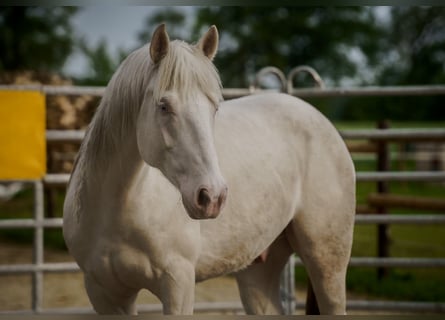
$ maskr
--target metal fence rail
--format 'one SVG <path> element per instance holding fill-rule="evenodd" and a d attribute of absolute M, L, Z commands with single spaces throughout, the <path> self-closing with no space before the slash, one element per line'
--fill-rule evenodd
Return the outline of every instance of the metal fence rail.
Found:
<path fill-rule="evenodd" d="M 445 129 L 375 129 L 373 130 L 345 130 L 340 132 L 344 139 L 358 139 L 381 140 L 389 141 L 410 140 L 436 140 L 445 141 Z M 445 172 L 430 171 L 432 172 L 357 172 L 357 181 L 440 181 L 445 181 Z M 46 134 L 48 142 L 73 142 L 80 143 L 85 135 L 85 131 L 73 130 L 48 130 Z M 62 184 L 64 180 L 68 181 L 68 175 L 47 175 L 44 181 L 49 183 L 57 181 Z"/>
<path fill-rule="evenodd" d="M 383 129 L 355 130 L 341 130 L 340 133 L 344 139 L 359 139 L 393 141 L 424 141 L 422 140 L 432 141 L 436 140 L 445 141 L 445 129 L 435 128 L 437 129 Z M 47 130 L 46 137 L 48 142 L 73 142 L 80 143 L 84 137 L 86 131 L 82 130 Z"/>
<path fill-rule="evenodd" d="M 69 174 L 48 174 L 41 181 L 27 180 L 21 181 L 34 185 L 34 199 L 35 206 L 33 219 L 10 219 L 0 220 L 0 229 L 30 228 L 35 230 L 33 245 L 33 264 L 20 264 L 0 265 L 0 275 L 13 274 L 32 274 L 32 310 L 11 313 L 61 314 L 66 313 L 92 313 L 92 308 L 42 309 L 43 291 L 43 273 L 76 272 L 80 270 L 76 263 L 45 263 L 43 256 L 43 234 L 45 228 L 62 228 L 62 218 L 45 218 L 43 210 L 43 186 L 65 186 L 69 180 Z M 445 95 L 445 85 L 429 86 L 379 87 L 351 88 L 318 88 L 296 89 L 283 84 L 283 91 L 302 98 L 317 97 L 350 97 L 373 96 L 420 96 Z M 345 140 L 369 140 L 374 142 L 423 141 L 445 141 L 445 128 L 436 129 L 403 129 L 343 130 L 339 132 Z M 351 257 L 350 267 L 358 267 L 445 268 L 445 258 L 399 258 Z M 445 303 L 377 301 L 366 301 L 354 300 L 347 303 L 348 310 L 377 310 L 445 313 Z M 445 214 L 430 215 L 410 214 L 356 214 L 356 224 L 445 224 Z M 357 181 L 441 181 L 445 181 L 445 172 L 429 171 L 417 172 L 357 172 Z M 35 90 L 50 95 L 83 95 L 102 96 L 106 87 L 47 86 L 49 85 L 20 85 L 8 86 L 0 85 L 0 90 Z M 46 137 L 48 143 L 80 143 L 85 135 L 85 131 L 69 130 L 47 130 Z M 239 302 L 221 302 L 217 303 L 195 303 L 196 312 L 212 312 L 226 310 L 241 312 L 242 308 Z M 228 99 L 275 90 L 227 88 L 222 90 L 224 98 Z M 161 312 L 161 305 L 140 305 L 141 312 Z M 296 302 L 290 297 L 289 305 L 298 309 L 304 309 L 304 302 Z M 302 266 L 301 260 L 294 257 L 289 266 L 291 270 L 293 265 Z M 293 287 L 293 280 L 289 279 L 289 287 Z"/>
<path fill-rule="evenodd" d="M 387 172 L 364 172 L 357 172 L 356 176 L 356 180 L 361 182 L 390 181 L 406 181 L 423 182 L 427 181 L 432 182 L 441 182 L 445 181 L 445 172 L 429 171 L 405 172 L 399 172 L 395 171 Z M 70 174 L 47 174 L 43 180 L 44 183 L 50 185 L 64 185 L 68 183 Z"/>
<path fill-rule="evenodd" d="M 290 88 L 288 93 L 292 95 L 304 98 L 313 97 L 336 97 L 393 96 L 420 96 L 445 95 L 445 85 L 418 85 L 416 86 L 393 86 L 381 87 L 377 86 L 348 88 L 308 88 L 302 89 Z M 102 96 L 105 91 L 105 87 L 101 86 L 65 86 L 43 85 L 0 85 L 0 90 L 15 90 L 22 91 L 26 90 L 35 91 L 39 91 L 48 95 L 83 95 Z M 230 99 L 263 92 L 278 91 L 274 89 L 237 88 L 223 88 L 223 98 Z"/>
<path fill-rule="evenodd" d="M 394 258 L 358 257 L 352 257 L 349 264 L 350 267 L 387 267 L 410 268 L 441 268 L 445 267 L 445 258 Z M 0 265 L 0 275 L 5 274 L 41 273 L 42 272 L 75 272 L 80 270 L 76 263 L 63 262 L 51 263 L 43 263 L 37 264 L 14 264 Z M 295 257 L 294 266 L 304 266 L 300 258 Z"/>
<path fill-rule="evenodd" d="M 389 171 L 387 172 L 357 172 L 356 177 L 357 181 L 371 181 L 375 182 L 380 181 L 405 181 L 428 182 L 440 182 L 445 181 L 445 172 L 431 171 L 402 172 L 397 172 Z"/>
<path fill-rule="evenodd" d="M 363 214 L 357 213 L 355 220 L 355 224 L 377 224 L 381 223 L 388 224 L 445 224 L 445 214 L 431 214 L 433 215 L 421 214 Z M 46 228 L 61 228 L 63 224 L 63 218 L 46 218 L 39 221 L 32 219 L 8 219 L 0 220 L 0 229 L 18 229 L 35 228 L 36 226 Z"/>
<path fill-rule="evenodd" d="M 76 272 L 80 270 L 76 263 L 65 263 L 62 262 L 58 263 L 40 263 L 39 265 L 31 264 L 18 264 L 0 265 L 0 274 L 17 274 L 30 273 L 53 272 Z"/>

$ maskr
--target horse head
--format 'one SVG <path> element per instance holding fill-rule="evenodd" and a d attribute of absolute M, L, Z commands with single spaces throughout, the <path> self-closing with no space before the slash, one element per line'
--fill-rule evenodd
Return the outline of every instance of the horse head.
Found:
<path fill-rule="evenodd" d="M 222 99 L 220 79 L 212 61 L 216 53 L 218 44 L 218 31 L 213 25 L 195 46 L 181 41 L 171 41 L 163 24 L 154 31 L 147 55 L 150 55 L 153 73 L 144 97 L 137 121 L 137 144 L 142 158 L 148 165 L 158 168 L 169 181 L 180 191 L 185 209 L 191 218 L 198 219 L 214 218 L 218 216 L 225 202 L 227 194 L 227 187 L 220 170 L 214 143 L 214 123 L 219 104 Z"/>

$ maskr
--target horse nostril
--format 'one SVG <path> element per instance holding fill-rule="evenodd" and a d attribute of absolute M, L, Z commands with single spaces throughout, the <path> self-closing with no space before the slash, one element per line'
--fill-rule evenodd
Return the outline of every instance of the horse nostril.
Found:
<path fill-rule="evenodd" d="M 208 206 L 211 202 L 211 198 L 208 190 L 204 188 L 202 188 L 199 192 L 197 202 L 199 207 L 203 208 L 207 208 Z"/>

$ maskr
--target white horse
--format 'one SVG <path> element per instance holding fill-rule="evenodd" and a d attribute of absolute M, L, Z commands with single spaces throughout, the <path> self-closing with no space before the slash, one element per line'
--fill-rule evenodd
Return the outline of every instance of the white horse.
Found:
<path fill-rule="evenodd" d="M 345 314 L 345 277 L 351 249 L 355 209 L 355 175 L 352 161 L 343 141 L 329 121 L 310 105 L 294 97 L 276 93 L 257 95 L 223 102 L 219 77 L 211 61 L 216 54 L 219 34 L 213 25 L 196 45 L 170 40 L 163 24 L 154 31 L 151 43 L 133 52 L 121 65 L 110 81 L 80 149 L 68 188 L 64 208 L 64 235 L 67 246 L 84 273 L 86 289 L 94 309 L 99 313 L 137 313 L 135 299 L 141 289 L 148 289 L 160 299 L 165 314 L 193 314 L 195 282 L 230 273 L 235 273 L 245 311 L 250 314 L 266 314 L 283 313 L 279 296 L 280 274 L 290 255 L 295 252 L 302 258 L 310 279 L 308 299 L 311 303 L 308 312 L 319 311 L 324 314 Z"/>

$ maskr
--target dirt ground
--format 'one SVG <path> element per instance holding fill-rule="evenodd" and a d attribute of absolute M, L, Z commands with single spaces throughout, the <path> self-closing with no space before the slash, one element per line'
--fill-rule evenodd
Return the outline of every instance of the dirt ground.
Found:
<path fill-rule="evenodd" d="M 83 278 L 80 272 L 73 273 L 44 273 L 44 282 L 43 308 L 56 308 L 91 307 L 83 285 Z M 0 275 L 0 311 L 22 310 L 31 308 L 31 275 Z M 236 283 L 233 277 L 229 276 L 225 276 L 203 282 L 196 285 L 195 298 L 195 302 L 240 302 Z M 32 263 L 32 248 L 29 246 L 19 245 L 11 243 L 0 242 L 0 265 L 5 264 L 11 264 Z M 48 249 L 45 249 L 45 262 L 73 262 L 72 258 L 66 252 Z M 159 300 L 149 292 L 145 290 L 140 292 L 137 300 L 138 304 L 159 304 Z M 305 296 L 305 292 L 298 290 L 296 294 L 298 299 L 302 300 Z"/>
<path fill-rule="evenodd" d="M 80 272 L 73 273 L 45 273 L 43 279 L 43 309 L 76 308 L 91 308 L 88 298 L 83 285 L 83 278 Z M 0 275 L 0 312 L 4 311 L 31 310 L 31 275 L 24 274 L 22 275 Z M 205 302 L 240 302 L 237 286 L 233 277 L 229 276 L 225 276 L 206 281 L 196 285 L 195 298 L 196 303 Z M 32 248 L 28 246 L 0 241 L 0 265 L 11 264 L 15 264 L 32 263 Z M 73 261 L 69 254 L 63 251 L 45 249 L 45 262 L 71 262 Z M 140 292 L 137 301 L 138 304 L 159 304 L 159 300 L 146 290 Z M 297 301 L 301 302 L 305 300 L 306 290 L 302 287 L 297 287 L 295 294 Z M 370 314 L 355 311 L 348 314 Z M 296 314 L 303 314 L 303 310 L 297 310 Z M 227 315 L 231 312 L 225 312 Z"/>

